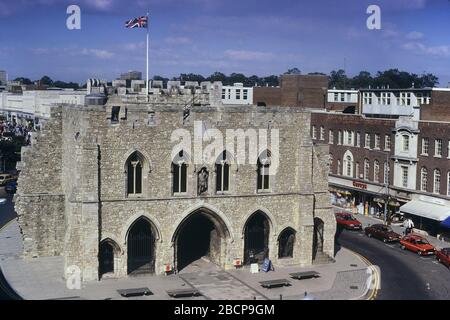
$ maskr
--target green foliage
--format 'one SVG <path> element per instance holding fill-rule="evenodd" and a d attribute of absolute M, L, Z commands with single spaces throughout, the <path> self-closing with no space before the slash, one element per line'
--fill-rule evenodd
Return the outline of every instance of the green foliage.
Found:
<path fill-rule="evenodd" d="M 346 89 L 352 88 L 359 89 L 367 88 L 388 87 L 393 89 L 406 88 L 410 88 L 414 87 L 417 88 L 434 87 L 438 84 L 439 80 L 436 76 L 431 73 L 419 75 L 396 69 L 391 69 L 377 72 L 374 78 L 368 71 L 362 71 L 357 75 L 352 78 L 348 78 L 344 70 L 332 71 L 329 77 L 329 88 Z"/>
<path fill-rule="evenodd" d="M 19 78 L 14 79 L 14 81 L 20 81 L 22 84 L 27 85 L 31 85 L 32 83 L 32 81 L 30 79 L 22 77 L 17 77 Z"/>
<path fill-rule="evenodd" d="M 14 169 L 17 162 L 20 161 L 20 157 L 21 147 L 26 145 L 25 137 L 17 137 L 12 134 L 12 141 L 0 141 L 0 151 L 1 165 L 3 165 L 3 161 L 5 161 L 6 166 L 5 166 L 7 170 Z"/>

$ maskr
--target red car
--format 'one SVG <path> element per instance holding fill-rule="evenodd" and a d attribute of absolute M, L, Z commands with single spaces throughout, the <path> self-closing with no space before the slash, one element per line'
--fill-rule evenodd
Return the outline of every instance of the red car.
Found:
<path fill-rule="evenodd" d="M 338 226 L 348 230 L 362 230 L 362 225 L 352 214 L 342 212 L 344 213 L 337 213 L 335 214 L 336 220 Z"/>
<path fill-rule="evenodd" d="M 416 253 L 419 255 L 431 255 L 435 254 L 435 248 L 428 241 L 428 240 L 418 235 L 408 235 L 404 237 L 400 240 L 400 245 L 403 250 L 407 249 Z"/>
<path fill-rule="evenodd" d="M 444 248 L 440 250 L 436 250 L 436 257 L 439 262 L 443 263 L 446 267 L 450 268 L 450 248 Z"/>

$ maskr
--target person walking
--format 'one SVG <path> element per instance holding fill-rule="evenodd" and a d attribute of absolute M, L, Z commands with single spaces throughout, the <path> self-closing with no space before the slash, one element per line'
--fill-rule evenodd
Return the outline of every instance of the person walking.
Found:
<path fill-rule="evenodd" d="M 404 234 L 405 236 L 412 232 L 413 227 L 414 229 L 414 224 L 413 222 L 410 218 L 406 218 L 403 224 L 403 225 L 405 229 Z"/>

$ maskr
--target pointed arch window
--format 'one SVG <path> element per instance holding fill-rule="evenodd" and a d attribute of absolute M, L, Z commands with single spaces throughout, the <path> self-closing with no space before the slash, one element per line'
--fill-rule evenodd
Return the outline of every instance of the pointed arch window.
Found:
<path fill-rule="evenodd" d="M 228 153 L 224 150 L 221 155 L 217 158 L 216 163 L 216 192 L 225 192 L 229 191 L 230 185 L 230 161 Z"/>
<path fill-rule="evenodd" d="M 258 157 L 257 166 L 258 167 L 257 172 L 257 189 L 259 190 L 266 191 L 270 190 L 270 177 L 269 172 L 271 160 L 270 161 L 271 154 L 269 150 L 266 150 Z"/>
<path fill-rule="evenodd" d="M 187 156 L 185 151 L 181 150 L 176 157 L 172 160 L 172 191 L 174 194 L 183 193 L 187 193 Z"/>
<path fill-rule="evenodd" d="M 127 195 L 138 195 L 142 194 L 143 184 L 143 176 L 142 178 L 144 160 L 141 154 L 136 151 L 132 154 L 130 156 L 127 161 L 126 165 L 127 187 Z"/>

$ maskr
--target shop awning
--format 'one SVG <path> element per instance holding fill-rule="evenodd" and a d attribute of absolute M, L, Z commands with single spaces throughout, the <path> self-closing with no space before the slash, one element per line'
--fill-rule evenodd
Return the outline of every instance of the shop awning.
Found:
<path fill-rule="evenodd" d="M 448 218 L 443 221 L 442 223 L 441 221 L 441 226 L 447 228 L 449 228 L 450 230 L 450 217 L 448 217 Z"/>
<path fill-rule="evenodd" d="M 445 205 L 441 205 L 429 202 L 422 201 L 418 200 L 413 200 L 400 207 L 400 212 L 415 215 L 434 220 L 441 222 L 445 220 L 450 217 L 450 207 Z"/>

